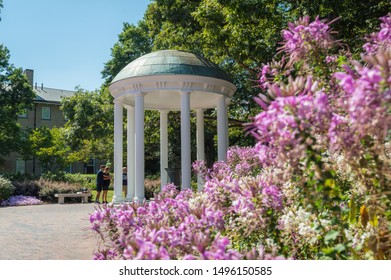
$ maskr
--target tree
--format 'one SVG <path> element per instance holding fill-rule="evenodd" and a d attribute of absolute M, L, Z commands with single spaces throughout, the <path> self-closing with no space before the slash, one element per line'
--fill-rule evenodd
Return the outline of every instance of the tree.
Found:
<path fill-rule="evenodd" d="M 35 95 L 32 88 L 29 84 L 27 79 L 20 68 L 15 68 L 13 65 L 9 64 L 10 54 L 8 49 L 4 46 L 0 44 L 0 102 L 1 106 L 0 113 L 0 157 L 8 154 L 12 151 L 19 151 L 21 148 L 21 144 L 22 134 L 20 130 L 20 127 L 17 121 L 18 117 L 18 114 L 24 110 L 32 108 L 33 102 Z"/>
<path fill-rule="evenodd" d="M 108 159 L 112 158 L 113 150 L 113 123 L 114 115 L 112 103 L 112 97 L 105 86 L 101 90 L 91 91 L 87 91 L 79 88 L 74 96 L 63 99 L 61 108 L 67 120 L 64 132 L 66 137 L 66 141 L 72 152 L 70 155 L 71 161 L 81 161 L 86 162 L 91 158 Z"/>
<path fill-rule="evenodd" d="M 308 15 L 315 19 L 315 15 L 332 20 L 339 18 L 333 26 L 339 32 L 334 36 L 350 45 L 353 53 L 359 53 L 363 42 L 362 35 L 370 33 L 376 28 L 379 17 L 385 15 L 391 8 L 391 2 L 383 0 L 335 1 L 324 0 L 318 1 L 294 0 L 196 0 L 192 1 L 176 0 L 157 0 L 149 5 L 145 15 L 145 19 L 153 39 L 153 49 L 181 49 L 200 54 L 222 67 L 234 80 L 237 90 L 231 101 L 229 113 L 230 123 L 230 136 L 237 135 L 242 128 L 234 124 L 247 122 L 259 109 L 253 101 L 253 97 L 257 95 L 257 83 L 259 68 L 264 62 L 269 61 L 275 56 L 281 37 L 280 30 L 290 21 L 296 20 L 303 15 Z M 234 144 L 251 144 L 251 139 L 243 137 L 230 137 Z"/>
<path fill-rule="evenodd" d="M 243 135 L 243 124 L 251 121 L 251 117 L 257 114 L 260 109 L 252 99 L 259 94 L 258 81 L 259 69 L 263 63 L 270 61 L 276 56 L 281 38 L 281 31 L 289 21 L 293 21 L 306 14 L 314 18 L 318 14 L 324 18 L 333 19 L 340 17 L 336 22 L 339 32 L 336 36 L 353 47 L 351 52 L 357 52 L 361 45 L 358 41 L 362 34 L 373 32 L 379 17 L 387 13 L 391 9 L 389 1 L 383 0 L 335 1 L 273 0 L 155 0 L 148 7 L 143 20 L 139 22 L 137 26 L 125 24 L 122 32 L 119 36 L 119 41 L 112 49 L 112 58 L 105 66 L 103 73 L 108 83 L 127 64 L 147 52 L 165 49 L 175 49 L 187 51 L 201 55 L 222 67 L 232 77 L 237 90 L 231 101 L 229 109 L 229 123 L 230 145 L 254 145 L 254 139 Z M 206 142 L 206 150 L 212 152 L 206 156 L 212 160 L 215 142 L 213 138 L 215 134 L 214 126 L 216 115 L 215 110 L 207 110 L 204 117 L 210 126 L 205 132 Z M 157 126 L 146 127 L 146 134 L 156 135 Z M 180 126 L 178 122 L 173 125 Z M 152 118 L 157 120 L 157 115 Z M 173 127 L 173 132 L 178 128 Z"/>
<path fill-rule="evenodd" d="M 127 64 L 141 56 L 150 52 L 151 51 L 152 41 L 148 34 L 148 30 L 146 25 L 143 21 L 139 21 L 138 25 L 136 26 L 132 24 L 124 23 L 123 27 L 123 31 L 119 35 L 119 41 L 115 44 L 111 50 L 111 54 L 112 58 L 106 63 L 102 72 L 102 77 L 106 80 L 106 84 L 108 84 L 112 81 L 116 74 L 118 74 Z"/>
<path fill-rule="evenodd" d="M 64 128 L 60 128 L 54 127 L 50 129 L 43 126 L 32 131 L 29 136 L 28 143 L 29 141 L 30 154 L 35 156 L 39 160 L 42 167 L 45 172 L 54 172 L 62 170 L 71 162 L 68 157 L 70 151 L 65 141 L 64 132 Z"/>

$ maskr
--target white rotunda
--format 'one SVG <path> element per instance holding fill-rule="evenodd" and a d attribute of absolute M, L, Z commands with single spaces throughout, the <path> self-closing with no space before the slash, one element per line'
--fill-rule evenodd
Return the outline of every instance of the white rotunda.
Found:
<path fill-rule="evenodd" d="M 190 112 L 195 109 L 197 120 L 197 160 L 204 160 L 204 109 L 217 108 L 218 161 L 225 161 L 228 147 L 228 131 L 227 104 L 236 90 L 229 76 L 217 66 L 201 56 L 182 51 L 172 50 L 164 50 L 150 53 L 131 62 L 119 72 L 110 85 L 109 90 L 114 98 L 114 190 L 113 203 L 136 200 L 140 201 L 145 198 L 144 185 L 144 110 L 158 110 L 160 114 L 160 165 L 162 186 L 168 182 L 167 172 L 168 164 L 168 111 L 180 111 L 181 121 L 181 189 L 190 188 L 191 178 Z M 127 149 L 128 189 L 126 199 L 122 197 L 123 134 L 123 112 L 125 107 L 127 114 Z M 198 185 L 201 189 L 202 183 L 199 178 Z"/>

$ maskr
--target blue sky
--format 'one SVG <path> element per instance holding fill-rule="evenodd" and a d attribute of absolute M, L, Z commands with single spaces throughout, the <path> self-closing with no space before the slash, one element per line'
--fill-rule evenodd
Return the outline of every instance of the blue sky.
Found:
<path fill-rule="evenodd" d="M 111 49 L 118 40 L 118 35 L 122 30 L 124 22 L 136 24 L 142 19 L 150 0 L 3 0 L 3 8 L 0 13 L 1 18 L 0 25 L 0 44 L 4 45 L 9 49 L 11 56 L 10 62 L 17 67 L 34 70 L 34 81 L 40 86 L 42 82 L 45 87 L 72 90 L 77 86 L 90 91 L 100 87 L 102 83 L 101 72 L 105 63 L 110 59 Z"/>

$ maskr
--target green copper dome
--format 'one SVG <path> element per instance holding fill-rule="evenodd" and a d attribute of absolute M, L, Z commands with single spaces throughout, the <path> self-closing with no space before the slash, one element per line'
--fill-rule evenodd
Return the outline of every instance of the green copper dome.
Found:
<path fill-rule="evenodd" d="M 159 51 L 153 52 L 138 58 L 130 63 L 119 72 L 113 80 L 112 83 L 129 78 L 147 76 L 170 75 L 189 75 L 209 77 L 220 79 L 230 82 L 233 80 L 221 69 L 217 65 L 198 55 L 182 51 L 174 50 L 163 50 Z"/>

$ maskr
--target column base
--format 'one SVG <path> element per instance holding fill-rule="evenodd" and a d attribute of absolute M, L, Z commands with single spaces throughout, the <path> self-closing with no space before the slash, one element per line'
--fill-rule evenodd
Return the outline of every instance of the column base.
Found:
<path fill-rule="evenodd" d="M 112 202 L 113 204 L 117 204 L 122 203 L 126 201 L 124 197 L 120 196 L 122 197 L 113 196 Z"/>

